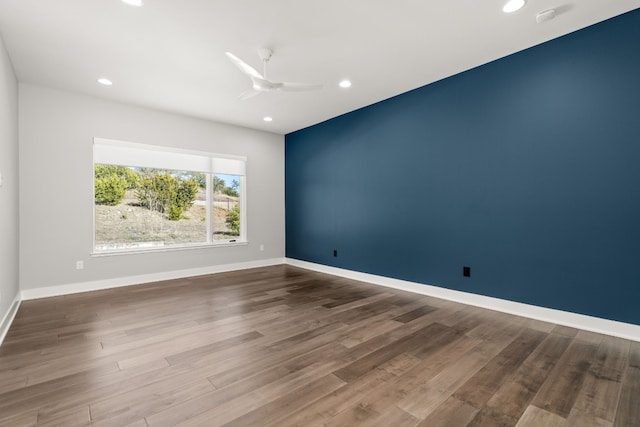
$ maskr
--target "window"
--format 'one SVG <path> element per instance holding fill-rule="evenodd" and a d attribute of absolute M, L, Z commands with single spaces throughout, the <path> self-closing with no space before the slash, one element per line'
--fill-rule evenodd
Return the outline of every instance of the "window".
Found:
<path fill-rule="evenodd" d="M 245 184 L 245 158 L 190 151 L 101 139 L 95 138 L 94 143 L 94 253 L 102 253 L 210 245 L 229 244 L 246 241 Z"/>
<path fill-rule="evenodd" d="M 235 240 L 240 238 L 240 214 L 241 210 L 240 193 L 240 184 L 242 177 L 237 175 L 215 174 L 212 177 L 213 198 L 211 222 L 213 230 L 213 239 L 225 241 L 228 240 Z"/>

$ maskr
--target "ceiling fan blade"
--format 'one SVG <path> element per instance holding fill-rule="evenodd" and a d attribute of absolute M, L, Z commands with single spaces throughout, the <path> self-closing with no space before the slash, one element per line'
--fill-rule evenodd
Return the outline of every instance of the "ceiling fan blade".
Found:
<path fill-rule="evenodd" d="M 293 82 L 283 82 L 281 87 L 278 89 L 285 91 L 300 91 L 319 90 L 324 86 L 321 84 L 295 83 Z"/>
<path fill-rule="evenodd" d="M 251 78 L 253 85 L 253 89 L 260 91 L 272 91 L 281 89 L 283 83 L 273 82 L 269 80 L 262 78 L 253 77 Z"/>
<path fill-rule="evenodd" d="M 224 52 L 227 56 L 242 72 L 250 77 L 263 79 L 262 75 L 252 67 L 231 53 L 229 52 Z"/>
<path fill-rule="evenodd" d="M 224 52 L 234 65 L 235 65 L 246 75 L 252 80 L 252 89 L 243 92 L 240 96 L 240 100 L 245 100 L 255 96 L 262 92 L 268 92 L 281 90 L 284 91 L 302 91 L 317 90 L 322 88 L 323 84 L 315 84 L 291 82 L 276 82 L 266 79 L 266 65 L 272 53 L 270 50 L 259 50 L 259 54 L 263 62 L 265 76 L 262 75 L 252 67 L 230 52 Z"/>
<path fill-rule="evenodd" d="M 240 100 L 245 100 L 253 97 L 262 93 L 261 91 L 253 89 L 251 89 L 242 93 L 239 97 Z"/>

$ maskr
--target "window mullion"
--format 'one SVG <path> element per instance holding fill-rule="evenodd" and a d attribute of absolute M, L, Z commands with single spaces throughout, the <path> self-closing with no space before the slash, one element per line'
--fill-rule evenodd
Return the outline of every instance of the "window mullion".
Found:
<path fill-rule="evenodd" d="M 212 210 L 213 196 L 213 187 L 212 182 L 213 178 L 213 174 L 206 174 L 206 226 L 207 240 L 207 244 L 213 243 L 212 233 L 213 231 L 212 222 L 213 208 Z"/>

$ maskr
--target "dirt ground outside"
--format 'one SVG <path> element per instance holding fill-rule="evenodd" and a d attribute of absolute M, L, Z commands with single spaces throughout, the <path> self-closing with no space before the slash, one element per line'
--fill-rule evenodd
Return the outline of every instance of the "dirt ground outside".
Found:
<path fill-rule="evenodd" d="M 138 201 L 134 194 L 129 190 L 122 202 L 115 206 L 95 205 L 95 244 L 98 249 L 114 249 L 133 245 L 148 246 L 163 246 L 190 243 L 206 243 L 206 207 L 201 204 L 194 204 L 184 212 L 183 216 L 180 220 L 174 221 L 168 220 L 164 214 L 137 205 Z M 235 238 L 230 233 L 226 222 L 227 208 L 215 206 L 213 210 L 213 226 L 215 240 Z"/>

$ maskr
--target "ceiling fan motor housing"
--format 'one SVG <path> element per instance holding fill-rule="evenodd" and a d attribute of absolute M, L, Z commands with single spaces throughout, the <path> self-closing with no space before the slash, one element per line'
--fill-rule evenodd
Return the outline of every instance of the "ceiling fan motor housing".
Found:
<path fill-rule="evenodd" d="M 273 53 L 273 52 L 271 49 L 267 48 L 259 48 L 258 50 L 258 54 L 261 60 L 264 61 L 268 61 L 271 57 Z"/>

